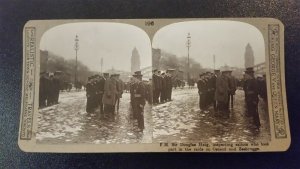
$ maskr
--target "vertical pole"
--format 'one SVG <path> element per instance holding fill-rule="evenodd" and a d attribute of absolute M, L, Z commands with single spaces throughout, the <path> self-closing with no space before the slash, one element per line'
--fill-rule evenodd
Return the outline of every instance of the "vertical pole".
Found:
<path fill-rule="evenodd" d="M 189 45 L 188 48 L 188 65 L 187 72 L 187 76 L 188 82 L 190 79 L 190 73 L 189 66 L 190 68 L 189 57 Z"/>
<path fill-rule="evenodd" d="M 77 63 L 78 65 L 77 60 L 77 53 L 79 49 L 79 46 L 78 41 L 79 43 L 78 35 L 76 35 L 75 39 L 75 43 L 74 48 L 76 55 L 75 66 L 75 70 L 74 85 L 76 86 L 78 78 L 77 80 L 77 65 L 78 67 Z"/>
<path fill-rule="evenodd" d="M 77 80 L 77 50 L 75 50 L 76 54 L 75 68 L 75 78 L 74 83 L 76 86 Z"/>
<path fill-rule="evenodd" d="M 187 80 L 189 83 L 190 77 L 190 71 L 189 66 L 190 68 L 189 57 L 189 50 L 191 46 L 191 39 L 190 32 L 189 34 L 188 32 L 186 45 L 188 50 L 188 55 L 187 60 L 188 58 L 187 72 Z"/>

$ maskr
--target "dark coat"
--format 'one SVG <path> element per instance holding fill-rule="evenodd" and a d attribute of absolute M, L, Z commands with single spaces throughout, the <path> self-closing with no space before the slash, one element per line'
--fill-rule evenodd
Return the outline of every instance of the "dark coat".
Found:
<path fill-rule="evenodd" d="M 116 79 L 112 78 L 105 80 L 104 92 L 103 99 L 103 104 L 112 105 L 114 106 L 116 102 L 116 97 L 118 93 L 117 88 L 117 83 Z"/>
<path fill-rule="evenodd" d="M 228 78 L 224 75 L 222 75 L 218 77 L 217 76 L 216 83 L 215 100 L 219 101 L 220 102 L 226 102 L 228 101 L 229 85 Z"/>

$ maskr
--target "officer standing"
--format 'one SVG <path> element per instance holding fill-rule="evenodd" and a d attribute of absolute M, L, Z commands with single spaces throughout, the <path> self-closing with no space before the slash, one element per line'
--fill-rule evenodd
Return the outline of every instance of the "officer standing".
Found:
<path fill-rule="evenodd" d="M 207 87 L 208 89 L 207 96 L 208 94 L 207 98 L 208 96 L 207 101 L 208 101 L 207 104 L 210 105 L 213 103 L 214 99 L 215 86 L 215 82 L 213 78 L 213 76 L 211 72 L 208 72 L 207 75 L 208 76 L 207 79 Z"/>
<path fill-rule="evenodd" d="M 227 70 L 223 70 L 221 74 L 216 80 L 216 87 L 215 98 L 217 102 L 217 108 L 221 113 L 225 113 L 226 116 L 230 115 L 229 114 L 228 110 L 226 109 L 226 105 L 228 101 L 228 94 L 229 90 L 228 77 L 226 76 Z"/>
<path fill-rule="evenodd" d="M 48 76 L 46 72 L 41 72 L 40 74 L 40 78 L 39 93 L 39 107 L 42 108 L 46 106 L 46 103 L 49 92 L 48 89 L 49 81 Z"/>
<path fill-rule="evenodd" d="M 154 104 L 158 104 L 159 102 L 159 97 L 161 89 L 161 83 L 160 78 L 158 72 L 157 68 L 156 70 L 155 68 L 153 71 L 153 102 Z"/>
<path fill-rule="evenodd" d="M 110 114 L 110 115 L 114 115 L 115 109 L 116 97 L 118 93 L 117 88 L 116 74 L 112 74 L 109 79 L 108 78 L 105 82 L 104 89 L 103 101 L 104 107 L 104 111 Z"/>
<path fill-rule="evenodd" d="M 53 81 L 53 77 L 54 79 L 53 73 L 50 73 L 49 76 L 49 84 L 48 86 L 49 92 L 47 100 L 47 106 L 50 106 L 54 104 L 55 98 L 55 94 L 54 90 L 55 92 L 54 86 L 55 88 Z"/>
<path fill-rule="evenodd" d="M 164 72 L 163 74 L 162 72 L 161 76 L 162 84 L 161 82 L 162 86 L 161 91 L 160 102 L 163 103 L 166 101 L 166 97 L 167 87 L 167 79 Z"/>
<path fill-rule="evenodd" d="M 169 101 L 171 101 L 172 95 L 172 89 L 173 85 L 171 71 L 172 73 L 173 69 L 168 69 L 166 73 L 167 79 L 167 98 L 165 98 Z"/>
<path fill-rule="evenodd" d="M 60 78 L 59 76 L 60 72 L 56 71 L 55 73 L 54 71 L 53 84 L 53 93 L 54 91 L 53 95 L 54 99 L 53 97 L 53 102 L 54 104 L 58 104 L 59 95 L 60 87 Z"/>
<path fill-rule="evenodd" d="M 144 107 L 146 102 L 145 93 L 145 87 L 143 82 L 142 81 L 142 76 L 141 71 L 136 71 L 134 75 L 133 75 L 136 79 L 137 80 L 134 85 L 132 93 L 133 95 L 134 108 L 133 109 L 134 113 L 132 114 L 135 114 L 137 119 L 138 124 L 138 128 L 142 131 L 144 128 Z"/>
<path fill-rule="evenodd" d="M 100 111 L 100 116 L 102 116 L 104 111 L 103 108 L 103 104 L 102 97 L 103 99 L 104 90 L 105 80 L 103 76 L 97 75 L 96 88 L 96 96 L 95 96 L 97 107 L 99 107 Z"/>
<path fill-rule="evenodd" d="M 136 116 L 135 111 L 136 113 L 135 107 L 136 109 L 135 103 L 136 105 L 134 97 L 136 85 L 136 82 L 138 82 L 137 78 L 134 76 L 132 77 L 131 78 L 129 83 L 130 87 L 130 100 L 131 106 L 132 112 L 131 110 L 133 119 L 136 119 Z"/>
<path fill-rule="evenodd" d="M 214 70 L 214 75 L 212 77 L 212 82 L 214 86 L 213 89 L 212 93 L 213 97 L 213 106 L 215 111 L 217 111 L 217 102 L 215 98 L 216 86 L 216 81 L 218 76 L 219 78 L 220 74 L 220 70 L 216 70 L 218 69 Z"/>
<path fill-rule="evenodd" d="M 120 98 L 122 98 L 122 96 L 124 88 L 124 83 L 120 78 L 120 74 L 116 74 L 117 88 L 116 103 L 117 109 L 117 113 L 119 110 Z"/>
<path fill-rule="evenodd" d="M 234 102 L 234 96 L 236 91 L 237 85 L 235 77 L 232 75 L 232 71 L 229 71 L 228 76 L 229 82 L 229 86 L 228 101 L 227 106 L 229 109 L 229 104 L 231 108 L 233 108 Z"/>
<path fill-rule="evenodd" d="M 258 128 L 260 127 L 260 120 L 258 110 L 258 91 L 257 82 L 254 76 L 254 71 L 252 67 L 250 67 L 246 69 L 245 73 L 247 76 L 247 78 L 245 80 L 245 86 L 244 86 L 246 101 L 246 105 L 248 114 L 253 118 L 254 125 Z"/>
<path fill-rule="evenodd" d="M 163 93 L 162 95 L 163 89 L 163 79 L 162 74 L 160 70 L 159 69 L 157 75 L 158 73 L 159 82 L 158 80 L 160 87 L 158 93 L 158 99 L 160 103 L 162 99 L 162 97 Z"/>
<path fill-rule="evenodd" d="M 95 99 L 94 94 L 95 94 L 94 91 L 94 85 L 93 87 L 92 81 L 93 77 L 91 75 L 89 78 L 88 76 L 88 81 L 86 85 L 86 95 L 87 99 L 86 108 L 86 112 L 89 113 L 89 114 L 93 112 L 93 107 L 94 97 Z"/>
<path fill-rule="evenodd" d="M 205 105 L 206 97 L 206 83 L 204 78 L 204 74 L 200 74 L 199 76 L 200 78 L 197 83 L 198 90 L 199 96 L 199 106 L 201 111 L 204 111 L 206 108 L 206 103 Z"/>

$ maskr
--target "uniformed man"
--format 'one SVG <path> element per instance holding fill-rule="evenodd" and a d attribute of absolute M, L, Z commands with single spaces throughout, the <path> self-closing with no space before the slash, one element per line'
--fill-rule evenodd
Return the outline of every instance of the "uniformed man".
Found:
<path fill-rule="evenodd" d="M 227 111 L 226 106 L 228 99 L 228 95 L 229 89 L 228 76 L 227 78 L 226 74 L 228 71 L 229 70 L 224 70 L 220 73 L 222 74 L 216 79 L 216 85 L 215 98 L 217 102 L 218 110 L 219 111 L 225 115 L 228 116 L 229 114 L 228 109 Z"/>
<path fill-rule="evenodd" d="M 120 74 L 116 74 L 115 78 L 116 76 L 117 86 L 117 90 L 116 101 L 115 105 L 117 106 L 117 113 L 119 110 L 120 98 L 122 98 L 122 96 L 124 88 L 124 83 L 120 78 Z"/>
<path fill-rule="evenodd" d="M 98 109 L 99 107 L 100 112 L 99 112 L 101 117 L 102 116 L 104 115 L 103 112 L 104 114 L 103 104 L 102 97 L 103 99 L 104 90 L 105 80 L 103 76 L 97 75 L 96 76 L 95 91 L 96 92 L 95 97 L 95 103 L 97 106 Z"/>
<path fill-rule="evenodd" d="M 91 77 L 88 77 L 88 80 L 86 84 L 86 95 L 87 99 L 86 108 L 86 112 L 89 114 L 93 112 L 94 110 L 95 94 L 95 90 L 92 80 L 93 80 L 93 76 L 89 76 Z"/>
<path fill-rule="evenodd" d="M 161 91 L 160 102 L 162 103 L 166 102 L 166 98 L 167 86 L 167 78 L 164 72 L 161 74 L 161 76 L 162 84 L 161 82 L 162 86 Z"/>
<path fill-rule="evenodd" d="M 40 74 L 40 78 L 39 93 L 39 107 L 42 108 L 46 106 L 46 102 L 48 97 L 49 91 L 48 87 L 49 83 L 48 74 L 45 72 L 41 72 Z"/>
<path fill-rule="evenodd" d="M 53 84 L 53 93 L 54 91 L 53 95 L 54 99 L 53 97 L 53 102 L 54 104 L 58 104 L 59 95 L 60 87 L 60 73 L 61 72 L 57 71 L 55 73 L 54 71 Z"/>
<path fill-rule="evenodd" d="M 258 91 L 259 96 L 265 101 L 267 101 L 267 89 L 265 75 L 261 76 L 263 75 L 257 75 Z"/>
<path fill-rule="evenodd" d="M 246 69 L 245 74 L 246 74 L 245 79 L 245 86 L 244 86 L 246 101 L 246 105 L 248 114 L 253 118 L 254 125 L 258 128 L 260 127 L 260 120 L 258 110 L 258 91 L 257 82 L 254 76 L 254 71 L 252 67 L 250 67 Z"/>
<path fill-rule="evenodd" d="M 214 77 L 212 73 L 210 72 L 208 72 L 207 75 L 207 86 L 208 90 L 207 95 L 207 100 L 208 102 L 207 103 L 209 107 L 212 103 L 213 105 L 214 100 L 215 86 L 215 82 L 213 78 Z"/>
<path fill-rule="evenodd" d="M 47 100 L 47 106 L 50 106 L 54 104 L 55 98 L 55 94 L 54 90 L 55 92 L 54 86 L 55 88 L 53 81 L 54 76 L 53 73 L 49 73 L 49 82 L 48 80 L 49 84 L 48 86 L 49 92 Z"/>
<path fill-rule="evenodd" d="M 108 78 L 105 82 L 104 89 L 103 101 L 104 107 L 104 111 L 110 114 L 110 115 L 114 115 L 115 109 L 115 105 L 117 97 L 116 97 L 118 93 L 117 88 L 117 84 L 116 75 L 114 74 L 112 74 L 109 79 Z"/>
<path fill-rule="evenodd" d="M 220 70 L 216 70 L 218 69 L 214 70 L 214 75 L 212 76 L 212 80 L 213 86 L 214 84 L 212 95 L 213 93 L 213 106 L 215 111 L 217 111 L 217 102 L 215 98 L 216 86 L 216 81 L 218 76 L 219 78 L 220 74 Z"/>
<path fill-rule="evenodd" d="M 228 100 L 227 107 L 229 110 L 229 104 L 231 108 L 233 108 L 234 102 L 234 96 L 236 91 L 237 85 L 236 78 L 232 75 L 232 71 L 229 71 L 228 74 L 229 83 L 229 87 Z"/>
<path fill-rule="evenodd" d="M 207 94 L 206 92 L 207 88 L 205 80 L 204 74 L 200 74 L 199 77 L 200 78 L 197 83 L 199 98 L 199 107 L 201 111 L 204 111 L 206 108 L 206 94 Z"/>
<path fill-rule="evenodd" d="M 159 79 L 159 83 L 160 87 L 158 93 L 158 99 L 160 103 L 161 103 L 162 98 L 161 100 L 163 88 L 163 80 L 162 73 L 159 69 L 157 74 Z"/>
<path fill-rule="evenodd" d="M 173 82 L 172 75 L 171 73 L 175 70 L 173 69 L 168 69 L 166 73 L 167 81 L 167 95 L 166 99 L 169 101 L 173 100 L 170 98 L 172 98 L 172 94 Z"/>
<path fill-rule="evenodd" d="M 132 94 L 133 94 L 133 98 L 134 106 L 133 111 L 135 111 L 134 113 L 136 116 L 138 123 L 138 128 L 142 131 L 144 128 L 144 107 L 146 102 L 145 95 L 145 87 L 143 82 L 142 81 L 142 76 L 141 71 L 136 71 L 134 75 L 133 75 L 136 79 L 137 80 L 134 84 Z"/>
<path fill-rule="evenodd" d="M 159 97 L 161 89 L 161 83 L 160 78 L 158 72 L 157 68 L 156 70 L 155 68 L 153 71 L 153 86 L 152 84 L 153 88 L 153 102 L 154 104 L 158 104 L 159 102 Z"/>
<path fill-rule="evenodd" d="M 133 119 L 137 119 L 135 118 L 137 117 L 135 113 L 136 113 L 135 107 L 136 108 L 135 104 L 136 104 L 134 97 L 135 92 L 136 84 L 138 81 L 136 77 L 134 76 L 132 77 L 131 78 L 129 83 L 130 91 L 130 99 L 132 114 Z"/>

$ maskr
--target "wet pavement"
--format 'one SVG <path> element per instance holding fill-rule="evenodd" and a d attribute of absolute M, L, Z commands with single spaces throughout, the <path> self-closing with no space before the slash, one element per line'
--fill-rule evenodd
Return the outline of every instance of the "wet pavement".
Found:
<path fill-rule="evenodd" d="M 109 143 L 147 143 L 152 142 L 152 131 L 151 108 L 147 103 L 145 106 L 144 117 L 145 115 L 145 128 L 143 132 L 139 131 L 137 127 L 137 122 L 131 118 L 131 112 L 129 104 L 130 98 L 128 93 L 124 93 L 120 103 L 120 107 L 119 112 L 114 115 L 107 116 L 100 118 L 98 109 L 94 114 L 87 114 L 85 110 L 86 106 L 86 100 L 85 91 L 72 91 L 70 92 L 61 92 L 59 100 L 59 104 L 44 108 L 39 110 L 38 119 L 38 128 L 36 136 L 37 143 L 55 144 L 72 143 L 92 143 L 96 144 Z"/>
<path fill-rule="evenodd" d="M 36 135 L 37 143 L 53 144 L 86 143 L 98 144 L 121 143 L 144 143 L 173 141 L 188 142 L 194 141 L 217 142 L 239 142 L 270 141 L 270 128 L 268 115 L 264 101 L 260 98 L 259 107 L 259 113 L 261 125 L 259 130 L 255 129 L 251 118 L 245 115 L 244 92 L 241 90 L 237 90 L 235 97 L 234 107 L 231 111 L 229 119 L 221 116 L 214 111 L 212 106 L 206 112 L 200 111 L 198 106 L 199 98 L 196 88 L 192 89 L 185 88 L 183 89 L 174 89 L 172 95 L 173 101 L 153 106 L 151 111 L 151 106 L 146 104 L 144 113 L 145 119 L 145 128 L 143 132 L 140 132 L 137 127 L 137 122 L 131 118 L 130 101 L 129 93 L 124 93 L 120 103 L 120 108 L 119 113 L 104 118 L 100 118 L 98 109 L 94 114 L 87 114 L 85 110 L 86 106 L 86 100 L 85 91 L 81 91 L 61 92 L 59 100 L 59 104 L 44 108 L 39 110 L 38 119 L 38 129 Z"/>
<path fill-rule="evenodd" d="M 265 141 L 270 141 L 270 129 L 268 113 L 266 109 L 266 105 L 261 98 L 258 107 L 261 125 L 259 130 L 255 129 L 251 118 L 245 115 L 244 93 L 243 90 L 237 90 L 235 97 L 234 105 L 229 118 L 216 113 L 211 105 L 208 111 L 204 112 L 199 110 L 198 102 L 199 98 L 196 87 L 195 89 L 179 89 L 173 90 L 172 97 L 173 101 L 153 106 L 153 120 L 154 124 L 153 135 L 153 142 L 180 141 L 180 142 L 197 141 L 205 141 L 214 143 L 217 142 L 242 142 Z"/>

